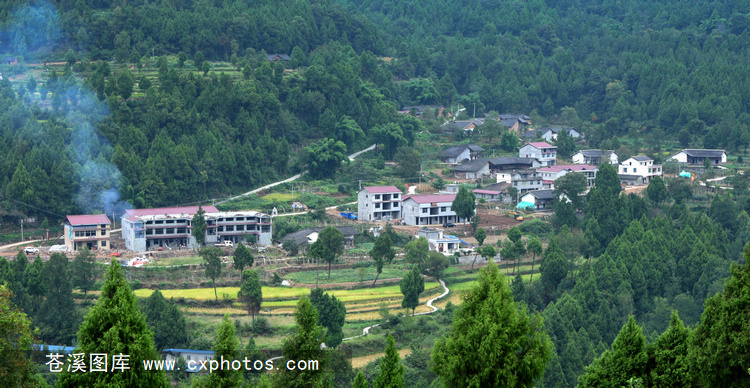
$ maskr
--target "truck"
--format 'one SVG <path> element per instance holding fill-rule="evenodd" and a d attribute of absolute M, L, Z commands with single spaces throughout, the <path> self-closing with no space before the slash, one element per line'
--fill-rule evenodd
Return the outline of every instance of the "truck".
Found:
<path fill-rule="evenodd" d="M 341 212 L 340 214 L 342 217 L 354 220 L 356 220 L 358 219 L 357 215 L 353 212 Z"/>
<path fill-rule="evenodd" d="M 27 254 L 34 254 L 39 252 L 39 249 L 33 246 L 28 246 L 24 248 L 24 253 Z"/>
<path fill-rule="evenodd" d="M 214 245 L 217 247 L 233 247 L 234 245 L 234 243 L 230 240 L 224 240 L 226 241 L 219 242 Z"/>

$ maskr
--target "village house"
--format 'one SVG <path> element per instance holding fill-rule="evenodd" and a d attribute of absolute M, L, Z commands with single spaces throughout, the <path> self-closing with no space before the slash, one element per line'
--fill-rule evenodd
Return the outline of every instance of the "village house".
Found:
<path fill-rule="evenodd" d="M 282 243 L 288 240 L 294 241 L 296 243 L 300 250 L 304 250 L 318 239 L 320 233 L 325 227 L 310 227 L 288 234 L 281 238 Z M 341 232 L 344 238 L 344 248 L 354 248 L 354 237 L 359 234 L 353 226 L 343 225 L 345 226 L 333 226 Z"/>
<path fill-rule="evenodd" d="M 435 116 L 441 116 L 445 108 L 440 105 L 417 105 L 415 106 L 406 106 L 402 107 L 402 109 L 398 111 L 401 114 L 407 114 L 412 115 L 416 117 L 420 117 L 427 111 L 431 110 L 435 112 Z"/>
<path fill-rule="evenodd" d="M 122 217 L 122 234 L 127 249 L 139 252 L 161 248 L 164 249 L 195 248 L 199 246 L 192 234 L 192 218 L 198 212 L 199 206 L 140 209 L 128 209 Z M 272 241 L 272 223 L 271 216 L 254 211 L 220 212 L 213 205 L 203 207 L 206 226 L 205 239 L 205 244 L 212 244 L 225 241 L 230 241 L 234 243 L 247 242 L 247 237 L 253 235 L 257 243 L 268 246 Z"/>
<path fill-rule="evenodd" d="M 502 182 L 484 186 L 483 188 L 474 190 L 475 195 L 477 199 L 483 198 L 489 202 L 494 202 L 498 201 L 506 203 L 510 203 L 517 198 L 512 198 L 508 193 L 508 189 L 511 187 L 511 183 L 507 182 Z"/>
<path fill-rule="evenodd" d="M 521 197 L 521 202 L 527 202 L 533 204 L 536 210 L 541 210 L 549 208 L 554 202 L 556 198 L 563 200 L 570 201 L 568 197 L 564 194 L 560 194 L 558 198 L 555 195 L 554 190 L 546 189 L 540 190 L 530 191 Z"/>
<path fill-rule="evenodd" d="M 490 176 L 490 172 L 489 163 L 486 159 L 479 159 L 477 160 L 468 161 L 459 165 L 453 167 L 453 177 L 461 179 L 477 179 Z"/>
<path fill-rule="evenodd" d="M 717 165 L 726 164 L 727 160 L 727 154 L 725 150 L 721 149 L 684 149 L 670 158 L 670 159 L 675 160 L 679 163 L 686 164 L 703 164 L 706 159 L 710 161 L 712 165 Z"/>
<path fill-rule="evenodd" d="M 499 172 L 513 170 L 536 168 L 542 166 L 541 162 L 534 158 L 512 157 L 501 157 L 499 158 L 491 158 L 487 159 L 490 164 L 490 173 L 494 175 Z"/>
<path fill-rule="evenodd" d="M 63 226 L 64 230 L 64 241 L 65 245 L 69 251 L 77 251 L 86 248 L 90 250 L 111 250 L 110 239 L 111 222 L 107 216 L 103 214 L 97 215 L 71 215 L 67 216 Z"/>
<path fill-rule="evenodd" d="M 556 141 L 559 133 L 563 131 L 567 132 L 570 137 L 574 139 L 579 139 L 582 135 L 577 131 L 571 127 L 545 127 L 537 129 L 528 131 L 521 136 L 524 140 L 531 141 L 537 138 L 540 138 L 548 142 L 552 141 Z"/>
<path fill-rule="evenodd" d="M 586 177 L 587 183 L 587 187 L 593 187 L 598 167 L 585 164 L 579 164 L 575 165 L 558 165 L 540 168 L 536 171 L 541 175 L 543 182 L 543 189 L 554 189 L 554 182 L 558 179 L 567 174 L 573 172 L 581 173 Z"/>
<path fill-rule="evenodd" d="M 441 127 L 444 132 L 453 132 L 461 130 L 468 132 L 468 131 L 472 131 L 478 127 L 482 126 L 484 123 L 484 119 L 477 118 L 470 120 L 457 120 L 453 122 L 445 124 Z"/>
<path fill-rule="evenodd" d="M 608 150 L 604 151 L 600 150 L 581 150 L 572 155 L 571 160 L 572 158 L 573 163 L 578 164 L 599 165 L 606 161 L 613 165 L 618 165 L 618 155 L 612 150 Z"/>
<path fill-rule="evenodd" d="M 531 117 L 526 115 L 518 114 L 500 114 L 498 117 L 498 122 L 503 126 L 507 127 L 509 131 L 516 133 L 518 135 L 522 134 L 531 124 Z"/>
<path fill-rule="evenodd" d="M 519 150 L 519 157 L 530 158 L 535 158 L 540 162 L 542 166 L 551 166 L 556 164 L 556 151 L 557 147 L 544 142 L 532 142 L 522 146 Z"/>
<path fill-rule="evenodd" d="M 539 190 L 543 188 L 542 176 L 537 170 L 531 169 L 525 169 L 523 170 L 517 170 L 500 172 L 496 174 L 497 183 L 508 183 L 513 187 L 514 187 L 521 193 L 534 190 Z"/>
<path fill-rule="evenodd" d="M 405 196 L 402 205 L 403 217 L 405 225 L 441 225 L 447 223 L 456 223 L 465 222 L 465 219 L 460 219 L 451 208 L 453 202 L 456 196 L 455 194 L 429 194 L 425 195 L 413 195 Z"/>
<path fill-rule="evenodd" d="M 423 228 L 418 230 L 418 237 L 424 237 L 428 242 L 430 251 L 434 251 L 439 252 L 447 256 L 452 256 L 456 253 L 460 252 L 460 247 L 461 241 L 457 236 L 451 235 L 445 235 L 442 229 L 437 229 Z"/>
<path fill-rule="evenodd" d="M 265 58 L 269 61 L 290 61 L 291 59 L 289 55 L 285 54 L 270 54 Z"/>
<path fill-rule="evenodd" d="M 470 144 L 468 145 L 464 145 L 451 147 L 443 151 L 442 156 L 442 160 L 447 163 L 461 163 L 468 160 L 475 160 L 480 158 L 481 154 L 484 150 L 483 148 L 475 144 Z"/>
<path fill-rule="evenodd" d="M 186 367 L 186 372 L 198 372 L 201 366 L 200 362 L 205 362 L 214 358 L 215 351 L 204 350 L 184 349 L 169 348 L 162 351 L 167 362 L 174 362 L 176 366 L 181 356 L 187 364 Z"/>
<path fill-rule="evenodd" d="M 402 193 L 396 186 L 373 186 L 364 188 L 358 192 L 358 219 L 362 221 L 368 221 L 391 220 L 401 218 L 401 207 Z"/>
<path fill-rule="evenodd" d="M 663 176 L 662 165 L 657 165 L 653 164 L 654 160 L 647 156 L 643 155 L 638 155 L 627 159 L 618 166 L 618 175 L 620 175 L 621 182 L 627 184 L 647 184 L 655 176 Z"/>

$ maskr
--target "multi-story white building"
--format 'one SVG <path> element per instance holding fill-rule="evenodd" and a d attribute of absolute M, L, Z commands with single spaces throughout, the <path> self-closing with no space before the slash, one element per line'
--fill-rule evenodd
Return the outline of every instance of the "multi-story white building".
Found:
<path fill-rule="evenodd" d="M 640 176 L 639 183 L 646 184 L 655 176 L 663 176 L 662 165 L 654 165 L 654 160 L 647 156 L 643 155 L 637 155 L 639 156 L 634 156 L 622 162 L 618 167 L 618 174 L 625 176 Z"/>
<path fill-rule="evenodd" d="M 447 223 L 456 223 L 467 221 L 458 217 L 451 207 L 456 195 L 454 194 L 429 194 L 427 195 L 412 195 L 404 197 L 402 208 L 404 223 L 408 225 L 441 225 Z"/>
<path fill-rule="evenodd" d="M 401 208 L 402 194 L 400 190 L 394 186 L 373 186 L 364 188 L 358 192 L 358 219 L 362 221 L 368 221 L 389 220 L 398 219 L 402 217 Z"/>
<path fill-rule="evenodd" d="M 447 256 L 451 256 L 460 251 L 461 240 L 457 236 L 451 235 L 444 235 L 443 230 L 437 229 L 422 228 L 418 230 L 418 236 L 427 239 L 429 246 L 429 250 L 442 253 Z"/>
<path fill-rule="evenodd" d="M 519 149 L 519 157 L 528 158 L 535 158 L 544 166 L 551 166 L 556 164 L 556 146 L 553 146 L 545 142 L 532 142 L 525 145 Z"/>
<path fill-rule="evenodd" d="M 519 193 L 524 193 L 528 191 L 542 189 L 543 185 L 543 179 L 541 173 L 533 169 L 523 169 L 521 170 L 505 171 L 498 173 L 496 177 L 497 183 L 509 183 L 519 191 Z"/>
<path fill-rule="evenodd" d="M 183 207 L 140 209 L 134 209 L 126 210 L 122 217 L 122 234 L 127 249 L 134 251 L 143 251 L 160 248 L 176 248 L 180 247 L 193 248 L 199 246 L 192 234 L 192 218 L 198 211 L 198 206 Z M 255 235 L 257 243 L 267 245 L 271 243 L 271 216 L 253 211 L 227 212 L 220 212 L 213 206 L 203 207 L 206 226 L 205 244 L 213 244 L 221 241 L 246 242 L 249 235 Z"/>
<path fill-rule="evenodd" d="M 582 173 L 587 178 L 587 187 L 593 187 L 598 167 L 592 166 L 585 164 L 578 164 L 574 165 L 558 165 L 536 169 L 541 176 L 544 189 L 554 189 L 554 183 L 556 180 L 569 173 L 574 172 Z"/>
<path fill-rule="evenodd" d="M 107 216 L 102 213 L 97 215 L 73 215 L 67 216 L 64 226 L 64 237 L 65 245 L 69 251 L 75 251 L 87 248 L 90 250 L 110 249 L 110 235 L 111 223 Z"/>

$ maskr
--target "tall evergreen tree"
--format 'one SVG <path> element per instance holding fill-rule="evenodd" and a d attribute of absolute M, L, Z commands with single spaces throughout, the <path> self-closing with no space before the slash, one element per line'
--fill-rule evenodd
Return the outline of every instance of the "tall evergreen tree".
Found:
<path fill-rule="evenodd" d="M 318 313 L 308 298 L 303 296 L 299 301 L 294 314 L 295 322 L 294 333 L 284 341 L 282 348 L 282 354 L 285 360 L 318 360 L 318 370 L 289 370 L 282 368 L 273 375 L 273 387 L 306 388 L 310 387 L 317 388 L 327 387 L 330 383 L 330 378 L 327 374 L 327 353 L 320 345 L 325 342 L 323 328 L 318 325 Z"/>
<path fill-rule="evenodd" d="M 254 258 L 252 254 L 248 248 L 243 244 L 239 243 L 233 254 L 233 260 L 234 268 L 238 269 L 241 274 L 246 266 L 251 268 L 254 263 Z"/>
<path fill-rule="evenodd" d="M 68 265 L 68 259 L 65 255 L 58 253 L 53 253 L 49 261 L 44 267 L 44 278 L 46 286 L 46 297 L 40 308 L 39 315 L 35 318 L 40 328 L 40 338 L 47 343 L 58 344 L 72 344 L 80 320 L 72 294 L 72 286 L 69 280 L 70 276 Z"/>
<path fill-rule="evenodd" d="M 366 379 L 362 371 L 363 370 L 359 370 L 353 382 L 352 387 L 353 388 L 370 388 L 370 384 L 369 383 Z"/>
<path fill-rule="evenodd" d="M 451 210 L 455 212 L 457 216 L 461 219 L 468 220 L 474 215 L 476 206 L 476 198 L 473 192 L 471 192 L 467 189 L 465 185 L 461 185 L 457 194 L 454 200 L 451 205 Z"/>
<path fill-rule="evenodd" d="M 248 269 L 243 272 L 243 282 L 239 292 L 238 293 L 238 297 L 241 302 L 245 303 L 248 313 L 252 315 L 253 323 L 254 321 L 254 316 L 259 312 L 263 300 L 262 289 L 259 277 L 256 271 Z"/>
<path fill-rule="evenodd" d="M 695 329 L 690 348 L 690 366 L 695 382 L 702 386 L 721 387 L 741 387 L 750 385 L 750 374 L 746 371 L 750 365 L 750 345 L 747 334 L 750 330 L 750 321 L 747 316 L 750 309 L 750 266 L 733 264 L 730 270 L 731 276 L 726 282 L 722 292 L 706 300 L 700 324 Z M 745 246 L 744 255 L 746 262 L 750 262 L 750 244 Z"/>
<path fill-rule="evenodd" d="M 460 309 L 455 313 L 452 331 L 448 338 L 437 340 L 432 352 L 433 372 L 440 376 L 446 387 L 530 387 L 541 377 L 552 352 L 552 344 L 542 324 L 541 316 L 536 315 L 529 317 L 525 309 L 516 305 L 505 278 L 491 261 L 479 274 L 478 284 L 463 296 L 464 301 Z"/>
<path fill-rule="evenodd" d="M 550 292 L 554 291 L 562 280 L 567 277 L 568 267 L 568 263 L 562 251 L 559 247 L 555 239 L 553 238 L 544 252 L 540 268 L 542 283 Z"/>
<path fill-rule="evenodd" d="M 344 251 L 344 247 L 343 234 L 336 228 L 332 226 L 328 226 L 321 231 L 318 236 L 318 241 L 321 241 L 322 253 L 322 259 L 328 263 L 328 280 L 330 280 L 331 267 L 337 256 L 341 255 Z"/>
<path fill-rule="evenodd" d="M 214 360 L 221 362 L 228 359 L 230 363 L 235 360 L 239 359 L 240 351 L 239 346 L 239 342 L 235 335 L 235 328 L 227 313 L 225 314 L 218 328 L 216 338 L 212 349 L 214 352 Z M 243 386 L 242 373 L 238 370 L 234 370 L 231 368 L 222 368 L 208 374 L 206 388 L 237 388 Z"/>
<path fill-rule="evenodd" d="M 26 356 L 34 341 L 31 326 L 31 322 L 27 316 L 11 302 L 11 293 L 5 285 L 0 285 L 0 355 L 0 385 L 7 387 L 35 387 L 44 386 L 41 382 L 39 376 L 35 375 L 33 362 Z"/>
<path fill-rule="evenodd" d="M 192 225 L 191 234 L 195 239 L 199 246 L 204 246 L 205 242 L 206 224 L 204 216 L 205 212 L 199 204 L 199 208 L 196 214 L 193 216 L 191 224 Z"/>
<path fill-rule="evenodd" d="M 377 376 L 374 381 L 373 388 L 405 388 L 404 373 L 404 366 L 401 362 L 398 350 L 395 345 L 395 341 L 389 332 L 386 342 L 385 354 L 380 363 L 380 367 Z"/>
<path fill-rule="evenodd" d="M 685 327 L 683 323 L 678 316 L 677 311 L 672 311 L 671 320 L 668 328 L 656 341 L 653 351 L 653 367 L 650 372 L 651 380 L 655 386 L 660 387 L 664 386 L 683 387 L 690 386 L 690 381 L 688 355 L 690 335 L 689 329 Z"/>
<path fill-rule="evenodd" d="M 319 287 L 311 291 L 310 297 L 310 301 L 318 312 L 318 321 L 320 325 L 327 329 L 326 338 L 326 347 L 336 348 L 341 342 L 343 338 L 343 327 L 346 317 L 346 309 L 344 303 L 336 297 L 323 292 Z"/>
<path fill-rule="evenodd" d="M 108 372 L 93 372 L 83 373 L 64 370 L 58 381 L 58 387 L 69 387 L 98 386 L 116 387 L 120 386 L 159 387 L 169 387 L 167 377 L 163 372 L 151 370 L 147 371 L 143 369 L 143 360 L 155 360 L 160 358 L 155 348 L 152 333 L 148 328 L 145 317 L 138 308 L 136 299 L 130 289 L 120 265 L 114 259 L 106 272 L 100 296 L 96 304 L 89 311 L 79 330 L 78 337 L 79 343 L 75 351 L 89 355 L 98 353 L 107 354 L 106 367 Z M 117 369 L 126 366 L 130 369 Z"/>
<path fill-rule="evenodd" d="M 419 296 L 424 290 L 424 280 L 417 267 L 415 265 L 400 282 L 400 289 L 404 297 L 401 304 L 404 309 L 412 309 L 412 313 L 414 313 L 415 309 L 419 304 Z"/>
<path fill-rule="evenodd" d="M 86 296 L 88 290 L 92 289 L 95 283 L 95 271 L 96 255 L 87 248 L 85 247 L 77 253 L 73 261 L 73 268 L 72 272 L 73 276 L 73 284 L 85 293 Z"/>
<path fill-rule="evenodd" d="M 155 290 L 148 298 L 141 300 L 140 305 L 142 311 L 146 319 L 147 324 L 154 334 L 154 342 L 157 350 L 169 348 L 180 348 L 188 346 L 189 342 L 187 325 L 181 309 L 173 300 L 167 300 L 159 290 Z"/>
<path fill-rule="evenodd" d="M 646 341 L 641 329 L 631 315 L 613 342 L 611 349 L 607 351 L 599 358 L 586 368 L 586 372 L 579 377 L 578 387 L 615 387 L 628 386 L 628 381 L 633 378 L 645 380 L 647 375 L 648 355 L 646 349 Z"/>

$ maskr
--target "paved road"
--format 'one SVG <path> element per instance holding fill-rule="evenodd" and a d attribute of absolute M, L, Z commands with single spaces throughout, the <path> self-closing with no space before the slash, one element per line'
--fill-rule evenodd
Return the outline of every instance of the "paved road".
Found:
<path fill-rule="evenodd" d="M 440 284 L 444 288 L 444 292 L 440 295 L 427 301 L 427 306 L 433 310 L 431 311 L 413 314 L 408 315 L 410 316 L 417 316 L 422 315 L 431 314 L 439 310 L 439 309 L 433 306 L 433 302 L 437 300 L 446 296 L 450 291 L 445 284 L 443 280 L 439 280 Z M 361 335 L 345 338 L 341 341 L 346 341 L 365 336 L 369 333 L 370 329 L 376 327 L 380 326 L 382 324 L 374 324 L 376 325 L 369 326 L 363 329 L 363 333 Z"/>
<path fill-rule="evenodd" d="M 305 172 L 298 174 L 284 180 L 269 184 L 261 187 L 239 195 L 221 201 L 215 202 L 215 206 L 221 204 L 253 194 L 254 194 L 260 191 L 268 189 L 281 184 L 291 182 L 300 178 Z M 363 153 L 369 151 L 374 150 L 376 146 L 375 143 L 369 147 L 360 151 L 354 153 L 348 156 L 349 160 L 354 160 L 358 156 Z"/>

